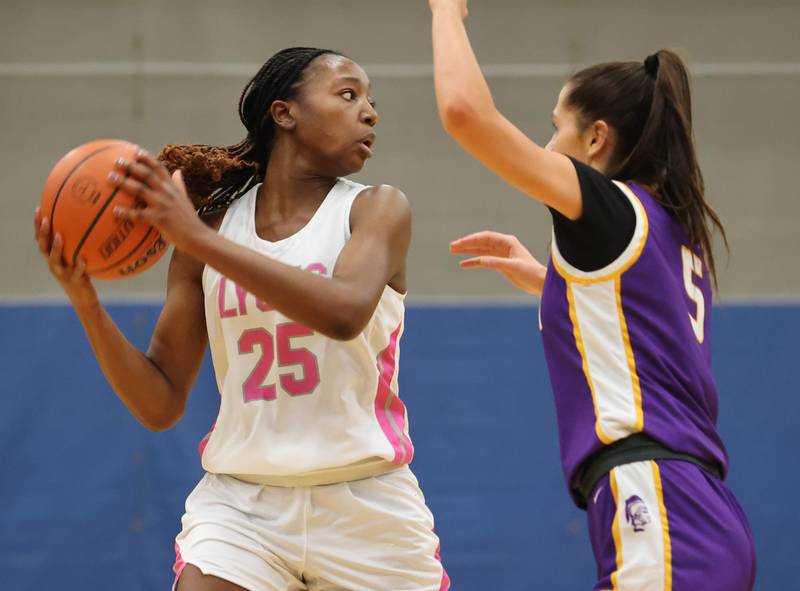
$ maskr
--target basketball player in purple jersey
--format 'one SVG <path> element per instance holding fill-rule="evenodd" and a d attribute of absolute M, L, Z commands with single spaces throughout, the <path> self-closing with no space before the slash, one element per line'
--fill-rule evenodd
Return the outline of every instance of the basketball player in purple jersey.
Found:
<path fill-rule="evenodd" d="M 74 307 L 109 383 L 134 416 L 148 428 L 161 431 L 179 421 L 208 344 L 221 396 L 219 419 L 200 445 L 205 476 L 189 496 L 176 544 L 175 587 L 178 591 L 447 590 L 450 582 L 440 562 L 432 517 L 408 464 L 413 456 L 405 407 L 398 397 L 399 343 L 404 323 L 405 261 L 410 238 L 410 209 L 404 194 L 390 186 L 367 187 L 341 177 L 358 172 L 372 153 L 377 115 L 363 68 L 335 51 L 290 47 L 269 59 L 245 88 L 239 102 L 239 114 L 248 134 L 235 146 L 167 146 L 160 156 L 167 168 L 144 152 L 133 162 L 119 162 L 114 181 L 144 201 L 146 208 L 118 211 L 121 218 L 142 219 L 155 225 L 175 248 L 169 270 L 166 300 L 146 355 L 130 345 L 103 308 L 81 262 L 72 269 L 61 262 L 62 238 L 50 235 L 49 222 L 36 211 L 36 236 L 41 250 Z"/>
<path fill-rule="evenodd" d="M 575 74 L 562 88 L 553 115 L 554 135 L 545 149 L 534 143 L 498 112 L 465 32 L 466 0 L 428 0 L 433 13 L 433 47 L 437 102 L 444 128 L 467 151 L 511 185 L 549 207 L 553 221 L 551 256 L 547 269 L 536 261 L 515 237 L 485 231 L 452 242 L 451 252 L 475 255 L 460 265 L 496 269 L 526 292 L 541 295 L 540 326 L 556 404 L 563 467 L 573 501 L 588 511 L 589 532 L 597 565 L 596 590 L 643 591 L 746 591 L 753 588 L 755 572 L 754 546 L 747 519 L 723 480 L 727 470 L 727 455 L 716 429 L 717 396 L 710 366 L 711 277 L 715 276 L 710 234 L 715 226 L 724 234 L 717 216 L 706 201 L 692 137 L 689 83 L 685 66 L 673 52 L 662 50 L 642 61 L 599 64 Z"/>

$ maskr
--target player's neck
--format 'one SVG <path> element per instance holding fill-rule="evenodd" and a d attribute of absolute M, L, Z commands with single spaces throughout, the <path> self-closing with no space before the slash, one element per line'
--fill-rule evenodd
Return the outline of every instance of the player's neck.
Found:
<path fill-rule="evenodd" d="M 291 154 L 286 150 L 276 149 L 272 154 L 268 164 L 265 176 L 265 182 L 259 190 L 258 199 L 265 208 L 271 211 L 289 212 L 311 206 L 316 207 L 325 197 L 336 181 L 336 177 L 320 174 L 302 155 Z"/>

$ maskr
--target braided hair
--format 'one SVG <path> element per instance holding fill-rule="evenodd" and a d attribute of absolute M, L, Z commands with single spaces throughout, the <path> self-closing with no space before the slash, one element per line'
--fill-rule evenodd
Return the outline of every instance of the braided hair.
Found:
<path fill-rule="evenodd" d="M 198 144 L 186 145 L 169 144 L 162 149 L 158 158 L 170 172 L 181 169 L 188 193 L 200 215 L 225 209 L 237 198 L 259 183 L 264 181 L 266 166 L 273 144 L 275 133 L 275 125 L 270 112 L 271 104 L 277 100 L 289 100 L 297 96 L 301 77 L 308 65 L 316 58 L 324 54 L 343 55 L 333 50 L 305 47 L 292 47 L 280 51 L 267 60 L 252 79 L 245 86 L 240 96 L 238 109 L 240 119 L 247 130 L 246 137 L 238 143 L 230 146 L 214 146 Z"/>

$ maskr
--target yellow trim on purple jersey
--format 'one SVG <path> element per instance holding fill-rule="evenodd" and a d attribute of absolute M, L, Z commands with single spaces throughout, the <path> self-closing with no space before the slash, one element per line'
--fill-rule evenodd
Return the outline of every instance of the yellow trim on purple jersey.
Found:
<path fill-rule="evenodd" d="M 561 254 L 558 248 L 554 229 L 552 243 L 551 256 L 555 269 L 566 281 L 584 284 L 598 283 L 610 280 L 620 276 L 637 261 L 643 250 L 649 233 L 649 224 L 647 214 L 644 207 L 638 198 L 625 184 L 618 181 L 613 181 L 630 201 L 634 208 L 636 219 L 634 233 L 628 246 L 618 258 L 607 266 L 595 271 L 589 272 L 579 270 L 568 263 Z"/>
<path fill-rule="evenodd" d="M 619 317 L 629 370 L 633 386 L 636 409 L 636 419 L 635 432 L 642 432 L 644 425 L 644 421 L 642 405 L 642 398 L 640 382 L 637 372 L 635 359 L 630 340 L 629 334 L 622 304 L 621 291 L 621 282 L 619 276 L 615 280 L 615 288 L 617 307 Z"/>
<path fill-rule="evenodd" d="M 576 346 L 580 354 L 584 374 L 592 396 L 596 420 L 595 423 L 595 430 L 598 437 L 604 444 L 611 444 L 614 440 L 603 432 L 599 418 L 600 412 L 598 405 L 597 396 L 587 361 L 587 357 L 579 324 L 577 317 L 577 313 L 571 286 L 568 281 L 566 288 L 567 297 L 569 306 L 569 313 L 573 328 L 573 333 L 575 338 Z"/>

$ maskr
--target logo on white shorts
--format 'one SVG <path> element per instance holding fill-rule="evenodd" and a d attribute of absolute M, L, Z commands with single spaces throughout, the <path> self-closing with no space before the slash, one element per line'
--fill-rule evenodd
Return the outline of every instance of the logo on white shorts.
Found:
<path fill-rule="evenodd" d="M 640 532 L 645 531 L 645 526 L 651 522 L 650 515 L 647 506 L 641 498 L 636 495 L 632 495 L 626 500 L 625 513 L 625 517 L 627 522 L 632 525 L 634 532 Z"/>

